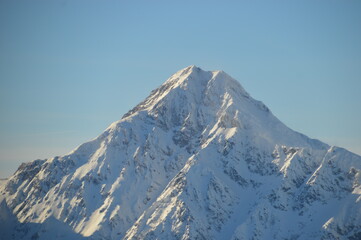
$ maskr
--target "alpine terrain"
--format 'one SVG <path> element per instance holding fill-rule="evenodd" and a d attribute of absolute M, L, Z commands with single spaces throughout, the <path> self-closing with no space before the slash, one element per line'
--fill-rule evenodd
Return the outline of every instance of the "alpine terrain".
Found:
<path fill-rule="evenodd" d="M 11 178 L 0 184 L 0 239 L 168 239 L 326 239 L 361 239 L 361 157 L 342 148 L 332 147 L 290 129 L 277 119 L 263 103 L 252 98 L 237 81 L 222 71 L 204 71 L 194 65 L 177 72 L 142 102 L 108 127 L 99 137 L 83 144 L 67 155 L 22 164 Z"/>

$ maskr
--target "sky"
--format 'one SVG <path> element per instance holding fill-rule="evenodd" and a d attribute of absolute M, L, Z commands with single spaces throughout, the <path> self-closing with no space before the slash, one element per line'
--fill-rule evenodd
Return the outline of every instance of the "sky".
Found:
<path fill-rule="evenodd" d="M 276 1 L 263 0 L 225 1 L 137 1 L 95 1 L 91 0 L 53 1 L 0 0 L 0 178 L 10 177 L 21 163 L 66 154 L 79 145 L 96 137 L 112 123 L 145 98 L 171 75 L 182 68 L 193 64 L 205 70 L 223 70 L 236 79 L 255 99 L 263 101 L 280 120 L 293 129 L 332 145 L 343 147 L 357 154 L 361 153 L 361 0 L 336 1 L 332 0 Z"/>

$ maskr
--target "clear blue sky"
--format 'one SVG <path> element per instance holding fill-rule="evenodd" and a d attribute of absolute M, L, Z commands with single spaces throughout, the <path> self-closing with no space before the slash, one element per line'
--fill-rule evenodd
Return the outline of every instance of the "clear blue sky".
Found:
<path fill-rule="evenodd" d="M 238 80 L 253 97 L 264 102 L 276 116 L 293 129 L 332 145 L 344 147 L 361 155 L 361 0 L 337 1 L 330 0 L 306 1 L 114 1 L 44 1 L 24 1 L 0 0 L 0 177 L 7 177 L 12 174 L 20 163 L 65 154 L 80 144 L 97 136 L 111 123 L 117 120 L 169 77 L 174 72 L 189 65 L 194 64 L 206 70 L 222 69 Z"/>

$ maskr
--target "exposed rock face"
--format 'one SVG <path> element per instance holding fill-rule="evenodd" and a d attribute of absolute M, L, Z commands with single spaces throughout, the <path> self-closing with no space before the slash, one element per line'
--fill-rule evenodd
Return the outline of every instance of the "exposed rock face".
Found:
<path fill-rule="evenodd" d="M 146 99 L 108 128 L 97 138 L 80 146 L 68 155 L 22 164 L 14 175 L 0 187 L 0 224 L 7 229 L 6 239 L 48 239 L 51 234 L 54 238 L 91 239 L 361 239 L 361 190 L 360 181 L 361 157 L 342 149 L 309 138 L 288 128 L 276 118 L 264 104 L 253 99 L 238 82 L 222 71 L 206 72 L 192 65 L 176 73 Z M 63 226 L 60 233 L 55 230 L 57 226 Z"/>

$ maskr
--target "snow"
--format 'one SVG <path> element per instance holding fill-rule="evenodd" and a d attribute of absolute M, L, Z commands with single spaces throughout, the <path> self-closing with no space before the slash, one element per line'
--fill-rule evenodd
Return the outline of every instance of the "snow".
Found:
<path fill-rule="evenodd" d="M 222 71 L 205 71 L 195 66 L 190 66 L 177 72 L 120 120 L 113 123 L 97 138 L 80 146 L 67 155 L 46 160 L 37 160 L 20 166 L 17 172 L 4 183 L 0 183 L 0 220 L 7 224 L 16 238 L 29 239 L 33 236 L 46 237 L 42 232 L 46 228 L 47 233 L 57 235 L 56 227 L 61 224 L 63 233 L 70 239 L 198 239 L 309 239 L 359 237 L 361 230 L 361 173 L 361 157 L 338 147 L 331 147 L 317 140 L 311 139 L 290 129 L 277 119 L 263 103 L 252 98 L 237 81 Z M 20 222 L 25 224 L 22 230 Z"/>

